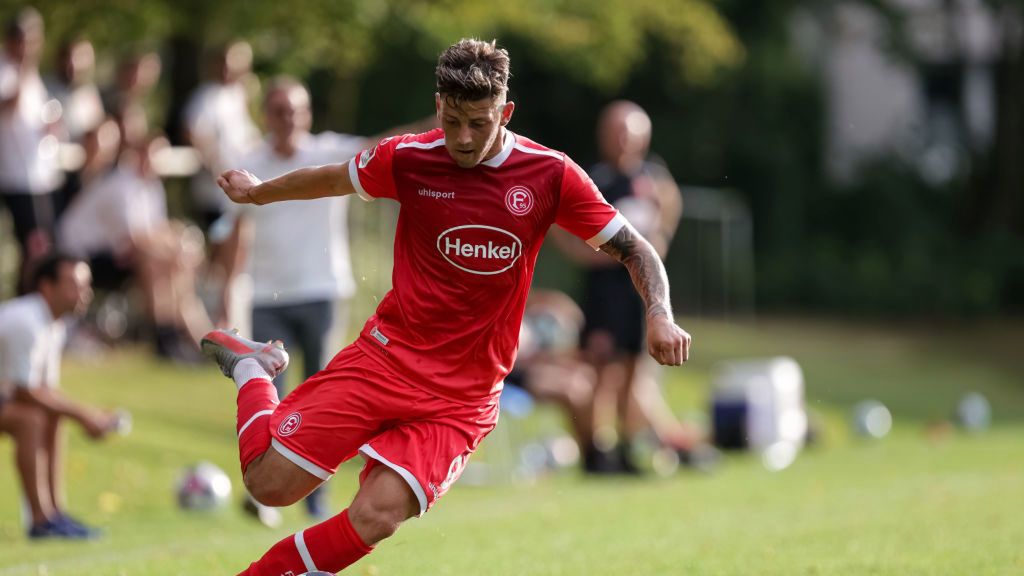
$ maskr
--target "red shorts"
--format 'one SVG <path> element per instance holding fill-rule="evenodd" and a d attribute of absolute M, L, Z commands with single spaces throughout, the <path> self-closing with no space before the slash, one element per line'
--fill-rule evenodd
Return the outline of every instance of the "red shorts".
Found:
<path fill-rule="evenodd" d="M 367 459 L 361 481 L 373 465 L 384 464 L 404 478 L 418 499 L 422 515 L 457 480 L 479 443 L 496 425 L 499 411 L 497 401 L 478 406 L 467 406 L 442 399 L 414 386 L 354 345 L 350 345 L 337 354 L 327 367 L 304 382 L 282 401 L 271 416 L 272 447 L 301 468 L 324 480 L 333 475 L 341 463 L 360 453 Z"/>

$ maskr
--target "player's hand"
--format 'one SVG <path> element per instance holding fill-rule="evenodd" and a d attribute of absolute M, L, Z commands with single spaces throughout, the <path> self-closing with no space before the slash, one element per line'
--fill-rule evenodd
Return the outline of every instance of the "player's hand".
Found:
<path fill-rule="evenodd" d="M 217 183 L 224 191 L 231 201 L 236 203 L 245 204 L 256 204 L 255 200 L 251 197 L 251 191 L 262 182 L 252 174 L 244 170 L 229 170 L 222 173 L 217 179 Z"/>
<path fill-rule="evenodd" d="M 689 351 L 691 340 L 691 336 L 667 317 L 657 316 L 648 320 L 647 331 L 647 337 L 649 353 L 659 364 L 675 366 L 687 361 L 689 357 Z"/>

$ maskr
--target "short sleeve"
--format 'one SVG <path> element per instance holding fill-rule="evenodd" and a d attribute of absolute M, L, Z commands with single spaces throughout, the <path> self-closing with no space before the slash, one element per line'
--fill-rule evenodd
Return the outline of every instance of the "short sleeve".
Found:
<path fill-rule="evenodd" d="M 397 199 L 397 194 L 392 167 L 397 144 L 411 135 L 397 137 L 385 138 L 371 148 L 364 149 L 349 161 L 349 174 L 352 184 L 361 199 L 368 201 L 378 198 L 386 198 Z"/>
<path fill-rule="evenodd" d="M 47 352 L 44 339 L 36 332 L 29 327 L 15 326 L 10 326 L 0 344 L 3 348 L 2 361 L 0 368 L 0 381 L 11 382 L 19 388 L 33 388 L 40 385 L 47 366 Z"/>
<path fill-rule="evenodd" d="M 603 244 L 609 240 L 625 225 L 626 221 L 613 206 L 608 203 L 591 179 L 576 163 L 566 156 L 565 158 L 559 205 L 556 217 L 556 224 L 585 241 L 596 250 Z"/>

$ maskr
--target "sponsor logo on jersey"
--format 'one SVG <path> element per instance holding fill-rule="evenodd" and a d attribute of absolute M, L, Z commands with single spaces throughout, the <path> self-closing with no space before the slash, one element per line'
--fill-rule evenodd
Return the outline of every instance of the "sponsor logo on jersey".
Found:
<path fill-rule="evenodd" d="M 437 199 L 455 199 L 455 192 L 451 191 L 438 191 L 425 188 L 420 188 L 418 191 L 418 195 L 420 196 Z"/>
<path fill-rule="evenodd" d="M 457 268 L 469 273 L 481 275 L 492 275 L 501 273 L 511 268 L 522 254 L 522 243 L 514 234 L 499 228 L 482 225 L 464 225 L 447 229 L 438 236 L 437 249 L 448 262 Z"/>
<path fill-rule="evenodd" d="M 292 435 L 299 429 L 302 420 L 301 415 L 297 412 L 295 412 L 286 417 L 279 426 L 278 431 L 279 435 L 284 437 Z"/>
<path fill-rule="evenodd" d="M 509 211 L 518 216 L 522 216 L 530 212 L 534 204 L 534 199 L 530 190 L 522 186 L 515 186 L 508 191 L 505 198 L 505 204 Z"/>

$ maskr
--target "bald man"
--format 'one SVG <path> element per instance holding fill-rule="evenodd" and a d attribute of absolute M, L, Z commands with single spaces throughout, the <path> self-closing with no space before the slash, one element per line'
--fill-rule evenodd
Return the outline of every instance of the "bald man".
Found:
<path fill-rule="evenodd" d="M 640 471 L 631 458 L 633 437 L 649 423 L 658 434 L 665 419 L 653 416 L 665 413 L 663 402 L 650 402 L 661 397 L 651 373 L 653 367 L 642 361 L 646 352 L 645 331 L 645 307 L 635 291 L 628 271 L 604 253 L 578 249 L 560 240 L 559 245 L 584 266 L 586 282 L 582 302 L 585 319 L 581 342 L 586 357 L 598 374 L 594 397 L 595 438 L 593 446 L 583 448 L 585 471 L 599 473 L 635 473 Z M 597 138 L 602 161 L 587 171 L 608 202 L 614 205 L 652 245 L 663 259 L 676 230 L 682 209 L 681 194 L 670 173 L 661 163 L 648 159 L 652 123 L 646 111 L 631 101 L 615 101 L 603 110 L 598 125 Z"/>

